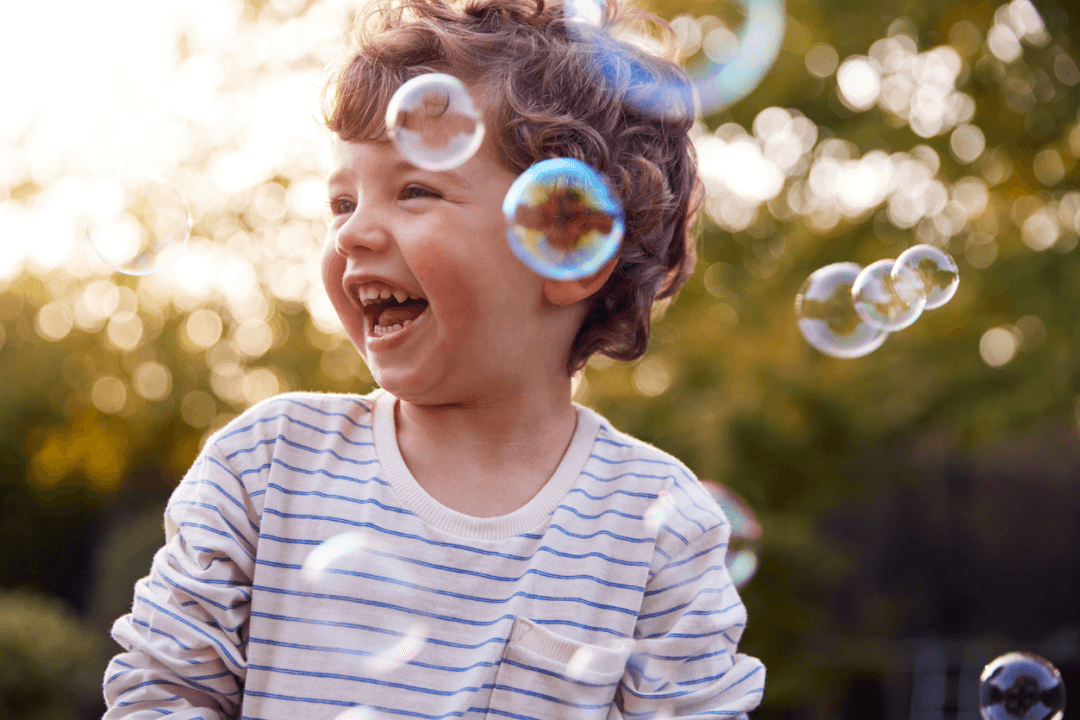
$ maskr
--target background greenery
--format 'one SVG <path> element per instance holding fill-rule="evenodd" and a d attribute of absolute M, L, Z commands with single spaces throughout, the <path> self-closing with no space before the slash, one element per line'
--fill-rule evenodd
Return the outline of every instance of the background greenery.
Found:
<path fill-rule="evenodd" d="M 757 200 L 714 181 L 696 271 L 677 300 L 657 318 L 648 356 L 635 364 L 591 361 L 576 395 L 628 432 L 674 453 L 702 477 L 718 480 L 747 499 L 763 526 L 758 574 L 743 591 L 750 618 L 742 649 L 765 660 L 769 678 L 758 718 L 914 718 L 929 692 L 918 668 L 929 652 L 949 657 L 937 717 L 970 717 L 974 672 L 1001 650 L 1030 649 L 1049 657 L 1080 689 L 1080 581 L 1080 254 L 1077 247 L 1079 142 L 1076 10 L 1045 0 L 1034 2 L 1046 30 L 1020 39 L 1021 55 L 1002 61 L 986 41 L 992 27 L 1009 23 L 995 2 L 790 0 L 783 49 L 762 85 L 736 106 L 705 118 L 701 132 L 735 138 L 733 122 L 752 134 L 760 110 L 773 106 L 810 119 L 818 130 L 802 164 L 785 173 L 781 192 Z M 167 498 L 208 434 L 259 397 L 290 389 L 364 393 L 371 379 L 312 291 L 297 290 L 289 270 L 319 253 L 321 223 L 301 200 L 319 168 L 302 154 L 225 193 L 190 191 L 226 141 L 210 132 L 179 157 L 170 176 L 190 204 L 195 224 L 191 253 L 219 248 L 248 259 L 247 286 L 219 270 L 226 284 L 248 289 L 244 298 L 212 286 L 196 289 L 114 274 L 86 254 L 52 267 L 26 256 L 0 282 L 0 719 L 99 716 L 101 674 L 116 646 L 106 635 L 162 540 L 161 514 Z M 835 261 L 873 262 L 924 240 L 946 248 L 957 258 L 962 276 L 956 297 L 860 360 L 835 360 L 812 349 L 797 332 L 792 298 L 811 271 Z M 949 87 L 973 100 L 973 117 L 926 134 L 878 103 L 862 111 L 846 105 L 830 62 L 868 53 L 876 40 L 910 36 L 921 53 L 951 43 L 962 63 Z M 853 161 L 874 150 L 926 159 L 930 147 L 932 174 L 955 200 L 964 178 L 981 179 L 985 203 L 957 221 L 955 204 L 899 227 L 888 197 L 846 213 L 795 196 L 821 156 Z M 232 32 L 284 33 L 289 21 L 316 13 L 318 3 L 251 2 L 239 6 Z M 60 177 L 9 169 L 0 185 L 0 208 L 32 211 Z M 738 5 L 657 0 L 651 7 L 665 18 L 712 16 L 737 30 Z M 956 156 L 952 127 L 967 123 L 981 128 L 987 149 L 972 161 Z M 181 60 L 199 51 L 197 41 L 180 32 L 174 53 Z M 300 67 L 320 70 L 326 54 L 301 55 Z M 5 142 L 31 153 L 30 130 Z M 7 232 L 3 253 L 31 240 Z M 220 93 L 242 92 L 226 79 Z M 1054 224 L 1029 224 L 1037 213 Z"/>

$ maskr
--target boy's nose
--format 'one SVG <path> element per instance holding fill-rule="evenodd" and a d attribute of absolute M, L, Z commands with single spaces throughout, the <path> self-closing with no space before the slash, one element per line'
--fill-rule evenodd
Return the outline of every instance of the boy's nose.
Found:
<path fill-rule="evenodd" d="M 337 230 L 336 247 L 338 254 L 346 256 L 366 251 L 371 252 L 378 252 L 384 250 L 391 241 L 389 231 L 379 219 L 379 214 L 361 206 L 356 208 L 345 223 Z"/>

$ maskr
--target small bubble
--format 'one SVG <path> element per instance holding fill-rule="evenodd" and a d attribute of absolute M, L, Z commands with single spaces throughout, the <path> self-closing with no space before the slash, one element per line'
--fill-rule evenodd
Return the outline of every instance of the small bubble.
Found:
<path fill-rule="evenodd" d="M 845 262 L 828 265 L 811 274 L 800 289 L 795 300 L 795 309 L 799 328 L 806 340 L 819 351 L 831 356 L 841 358 L 853 358 L 865 355 L 879 348 L 889 333 L 865 322 L 856 311 L 851 289 L 862 268 L 855 263 Z"/>
<path fill-rule="evenodd" d="M 482 114 L 474 105 L 472 98 L 461 81 L 451 75 L 431 73 L 418 76 L 406 82 L 395 92 L 387 106 L 386 125 L 388 134 L 404 157 L 419 167 L 430 170 L 445 170 L 460 166 L 472 157 L 482 144 L 484 133 Z"/>
<path fill-rule="evenodd" d="M 192 221 L 186 205 L 178 192 L 162 178 L 141 171 L 122 174 L 96 184 L 91 188 L 83 214 L 85 231 L 94 249 L 105 262 L 120 273 L 137 276 L 150 274 L 162 270 L 176 261 L 183 251 L 190 235 Z"/>
<path fill-rule="evenodd" d="M 1034 654 L 1019 652 L 1011 652 L 997 658 L 987 665 L 980 676 L 979 707 L 983 720 L 1062 720 L 1066 700 L 1065 689 L 1060 672 L 1050 662 Z"/>
<path fill-rule="evenodd" d="M 427 641 L 427 627 L 422 623 L 417 622 L 412 624 L 405 633 L 397 633 L 398 640 L 380 650 L 373 653 L 365 659 L 365 664 L 370 671 L 379 674 L 389 674 L 414 659 Z"/>
<path fill-rule="evenodd" d="M 932 245 L 920 244 L 909 248 L 896 259 L 892 272 L 894 286 L 898 295 L 907 302 L 914 302 L 920 296 L 925 297 L 925 309 L 935 309 L 947 303 L 955 294 L 959 281 L 958 267 L 954 259 L 946 252 Z"/>
<path fill-rule="evenodd" d="M 358 532 L 346 532 L 335 536 L 317 546 L 307 557 L 302 565 L 301 574 L 306 581 L 312 584 L 318 583 L 330 566 L 346 555 L 362 550 L 365 546 L 364 537 Z"/>
<path fill-rule="evenodd" d="M 852 287 L 852 292 L 855 308 L 860 317 L 871 326 L 889 332 L 893 332 L 910 326 L 921 314 L 927 297 L 922 293 L 923 284 L 920 278 L 911 270 L 904 266 L 898 276 L 901 280 L 894 280 L 893 272 L 895 264 L 892 259 L 876 261 L 863 269 L 857 277 Z M 896 286 L 902 284 L 907 291 L 902 297 Z"/>
<path fill-rule="evenodd" d="M 586 277 L 600 270 L 617 253 L 624 230 L 623 211 L 602 177 L 584 162 L 566 158 L 553 158 L 536 163 L 518 177 L 508 191 L 503 204 L 503 210 L 508 224 L 507 237 L 514 252 L 529 268 L 543 276 L 562 280 Z"/>
<path fill-rule="evenodd" d="M 725 563 L 732 581 L 737 588 L 744 587 L 755 574 L 759 564 L 759 550 L 762 528 L 755 514 L 746 501 L 721 483 L 702 479 L 702 483 L 723 511 L 731 526 L 731 534 L 729 540 Z"/>

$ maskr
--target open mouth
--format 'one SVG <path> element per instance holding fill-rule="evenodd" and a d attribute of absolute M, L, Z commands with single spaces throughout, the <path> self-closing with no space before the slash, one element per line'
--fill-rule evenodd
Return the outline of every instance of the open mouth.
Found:
<path fill-rule="evenodd" d="M 369 331 L 375 336 L 384 336 L 403 329 L 416 320 L 427 308 L 429 304 L 427 300 L 401 291 L 392 292 L 385 290 L 373 297 L 375 291 L 362 288 L 357 294 L 368 322 Z"/>

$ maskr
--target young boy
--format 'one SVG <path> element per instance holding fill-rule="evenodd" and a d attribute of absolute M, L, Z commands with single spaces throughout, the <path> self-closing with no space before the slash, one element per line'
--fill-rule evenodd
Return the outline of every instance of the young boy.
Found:
<path fill-rule="evenodd" d="M 760 661 L 735 652 L 747 615 L 723 564 L 730 526 L 704 488 L 677 459 L 615 430 L 603 417 L 571 401 L 571 377 L 595 352 L 630 361 L 645 352 L 653 302 L 673 296 L 693 269 L 690 223 L 701 199 L 689 134 L 692 102 L 655 116 L 637 104 L 657 77 L 682 81 L 670 97 L 689 98 L 687 80 L 677 68 L 585 26 L 569 31 L 561 8 L 535 0 L 478 0 L 461 10 L 434 0 L 410 0 L 409 6 L 380 7 L 338 79 L 326 120 L 337 137 L 329 193 L 332 217 L 322 270 L 325 287 L 346 330 L 381 388 L 365 396 L 289 393 L 254 406 L 211 438 L 169 503 L 165 518 L 167 543 L 136 590 L 132 613 L 116 621 L 112 635 L 125 649 L 105 672 L 106 718 L 448 718 L 740 718 L 759 704 L 765 673 Z M 532 273 L 514 256 L 506 240 L 501 201 L 517 174 L 547 156 L 580 158 L 608 176 L 626 211 L 626 232 L 619 254 L 597 274 L 578 280 L 551 280 Z M 382 121 L 390 97 L 406 78 L 439 71 L 460 78 L 483 109 L 488 133 L 480 152 L 456 169 L 437 171 L 416 168 L 388 141 Z"/>

